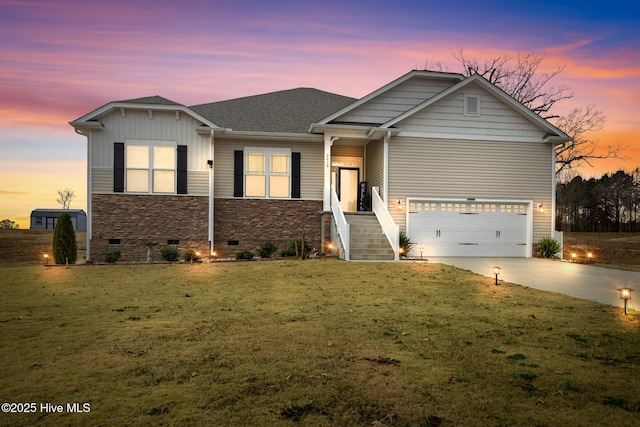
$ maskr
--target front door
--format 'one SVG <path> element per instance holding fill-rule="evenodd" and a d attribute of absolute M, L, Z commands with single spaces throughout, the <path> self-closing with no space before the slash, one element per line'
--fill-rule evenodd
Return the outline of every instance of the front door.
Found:
<path fill-rule="evenodd" d="M 338 196 L 340 201 L 341 209 L 345 212 L 353 212 L 357 211 L 358 186 L 359 180 L 359 168 L 338 168 L 338 185 L 339 191 Z"/>

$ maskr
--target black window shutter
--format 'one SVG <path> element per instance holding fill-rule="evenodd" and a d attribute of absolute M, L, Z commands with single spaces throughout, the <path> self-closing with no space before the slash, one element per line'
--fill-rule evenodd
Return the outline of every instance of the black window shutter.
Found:
<path fill-rule="evenodd" d="M 177 148 L 177 194 L 187 194 L 187 145 L 178 145 Z"/>
<path fill-rule="evenodd" d="M 301 198 L 301 154 L 298 152 L 293 152 L 291 160 L 292 163 L 291 168 L 291 198 Z"/>
<path fill-rule="evenodd" d="M 124 143 L 118 142 L 114 142 L 114 171 L 113 192 L 124 192 L 125 170 L 125 154 Z"/>
<path fill-rule="evenodd" d="M 243 168 L 244 156 L 242 150 L 235 150 L 234 153 L 234 197 L 243 197 L 243 189 L 244 173 Z"/>

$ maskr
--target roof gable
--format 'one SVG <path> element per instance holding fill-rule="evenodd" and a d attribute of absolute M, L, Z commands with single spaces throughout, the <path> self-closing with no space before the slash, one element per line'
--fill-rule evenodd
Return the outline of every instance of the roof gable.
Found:
<path fill-rule="evenodd" d="M 536 114 L 502 90 L 485 79 L 481 76 L 476 74 L 467 78 L 399 115 L 380 126 L 382 128 L 389 128 L 444 99 L 455 93 L 459 92 L 470 85 L 476 84 L 508 106 L 520 115 L 540 129 L 544 130 L 550 136 L 556 137 L 567 142 L 570 138 L 560 130 L 547 121 Z"/>
<path fill-rule="evenodd" d="M 338 123 L 371 124 L 377 125 L 384 123 L 401 113 L 417 105 L 445 89 L 456 84 L 465 77 L 460 74 L 413 70 L 362 98 L 318 122 L 319 124 Z"/>
<path fill-rule="evenodd" d="M 194 111 L 223 127 L 237 131 L 304 133 L 308 132 L 309 125 L 331 113 L 353 103 L 356 99 L 311 88 L 299 88 L 205 104 L 189 107 Z"/>

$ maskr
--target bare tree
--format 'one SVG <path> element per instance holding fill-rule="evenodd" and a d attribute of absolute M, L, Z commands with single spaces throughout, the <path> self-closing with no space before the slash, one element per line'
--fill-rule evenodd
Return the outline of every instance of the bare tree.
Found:
<path fill-rule="evenodd" d="M 558 174 L 566 170 L 585 164 L 592 166 L 591 161 L 595 159 L 620 158 L 620 153 L 623 147 L 619 144 L 615 146 L 608 146 L 605 152 L 598 150 L 598 140 L 586 136 L 592 132 L 600 130 L 604 127 L 605 117 L 602 111 L 597 109 L 593 106 L 574 108 L 568 115 L 560 117 L 555 125 L 571 138 L 571 141 L 556 148 L 556 171 Z"/>
<path fill-rule="evenodd" d="M 541 117 L 550 121 L 571 138 L 570 142 L 556 148 L 558 162 L 556 173 L 584 164 L 591 166 L 590 160 L 610 158 L 618 158 L 622 149 L 620 145 L 610 146 L 605 150 L 599 150 L 597 139 L 592 139 L 589 134 L 604 128 L 605 118 L 604 113 L 593 106 L 576 108 L 566 116 L 555 115 L 553 108 L 558 102 L 573 98 L 574 94 L 570 86 L 563 84 L 556 86 L 552 85 L 552 80 L 564 71 L 565 66 L 557 66 L 547 73 L 539 70 L 545 56 L 537 53 L 518 54 L 516 58 L 503 55 L 480 61 L 476 58 L 467 57 L 462 49 L 453 55 L 462 68 L 462 74 L 468 76 L 476 74 L 480 75 L 537 114 Z M 441 62 L 428 62 L 424 64 L 438 71 L 449 71 Z"/>
<path fill-rule="evenodd" d="M 551 81 L 564 71 L 565 66 L 558 66 L 549 72 L 539 72 L 539 67 L 544 59 L 543 55 L 536 53 L 519 54 L 515 59 L 516 63 L 512 64 L 514 58 L 505 55 L 492 58 L 481 63 L 475 58 L 465 56 L 464 51 L 460 50 L 453 57 L 463 66 L 463 75 L 470 76 L 476 74 L 480 75 L 501 89 L 535 113 L 546 119 L 559 118 L 550 111 L 555 104 L 560 101 L 573 98 L 574 94 L 568 85 L 551 86 Z"/>
<path fill-rule="evenodd" d="M 58 198 L 56 199 L 57 203 L 61 204 L 63 209 L 68 209 L 70 208 L 70 204 L 72 199 L 75 198 L 75 192 L 68 188 L 64 190 L 58 190 Z"/>

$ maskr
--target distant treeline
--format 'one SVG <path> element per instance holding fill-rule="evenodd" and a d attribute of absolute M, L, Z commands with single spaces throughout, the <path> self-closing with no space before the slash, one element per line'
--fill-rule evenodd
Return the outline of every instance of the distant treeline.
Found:
<path fill-rule="evenodd" d="M 557 185 L 557 209 L 556 228 L 561 231 L 584 232 L 633 232 L 640 231 L 639 217 L 640 205 L 640 167 L 631 172 L 620 170 L 614 173 L 606 174 L 598 178 L 591 178 L 587 180 L 578 175 L 570 178 L 560 179 Z"/>

